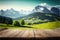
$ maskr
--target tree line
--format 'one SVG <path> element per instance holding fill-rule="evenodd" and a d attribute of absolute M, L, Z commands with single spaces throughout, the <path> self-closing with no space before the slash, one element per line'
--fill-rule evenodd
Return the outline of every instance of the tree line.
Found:
<path fill-rule="evenodd" d="M 0 23 L 7 24 L 7 25 L 12 24 L 13 24 L 13 19 L 8 17 L 0 16 Z"/>
<path fill-rule="evenodd" d="M 20 26 L 26 25 L 25 24 L 24 20 L 21 20 L 21 23 L 20 23 L 16 20 L 13 25 L 13 19 L 8 17 L 0 16 L 0 23 L 6 24 L 9 25 Z"/>

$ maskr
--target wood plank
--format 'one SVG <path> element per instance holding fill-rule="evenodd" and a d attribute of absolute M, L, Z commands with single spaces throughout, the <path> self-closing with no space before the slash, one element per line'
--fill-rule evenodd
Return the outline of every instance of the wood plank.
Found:
<path fill-rule="evenodd" d="M 9 31 L 10 30 L 5 30 L 0 32 L 0 37 L 3 37 L 1 36 Z"/>
<path fill-rule="evenodd" d="M 48 37 L 48 35 L 43 31 L 45 30 L 34 30 L 35 34 L 35 37 Z"/>
<path fill-rule="evenodd" d="M 9 31 L 7 30 L 9 29 L 0 31 L 0 33 L 3 33 L 5 31 Z"/>
<path fill-rule="evenodd" d="M 19 35 L 22 30 L 17 30 L 8 37 L 17 37 L 18 34 L 19 37 Z"/>
<path fill-rule="evenodd" d="M 34 37 L 34 33 L 33 30 L 26 30 L 25 33 L 20 37 Z"/>
<path fill-rule="evenodd" d="M 56 32 L 58 31 L 50 30 L 44 30 L 47 35 L 48 33 L 49 37 L 60 37 L 60 33 Z"/>
<path fill-rule="evenodd" d="M 2 37 L 9 37 L 10 34 L 11 36 L 12 32 L 13 34 L 15 30 L 11 31 L 13 30 L 9 30 L 9 31 L 3 34 Z"/>
<path fill-rule="evenodd" d="M 54 31 L 59 32 L 60 32 L 60 28 L 56 28 L 58 29 L 54 29 Z"/>
<path fill-rule="evenodd" d="M 5 37 L 12 37 L 19 32 L 16 30 L 11 30 L 11 32 L 9 32 L 9 34 Z"/>
<path fill-rule="evenodd" d="M 7 30 L 9 29 L 2 31 L 0 33 L 0 37 L 60 37 L 60 29 L 48 30 L 36 30 L 38 29 L 34 30 Z"/>
<path fill-rule="evenodd" d="M 25 30 L 21 30 L 20 33 L 15 37 L 21 37 L 25 32 Z"/>
<path fill-rule="evenodd" d="M 5 31 L 1 31 L 0 34 L 1 35 L 9 31 L 10 30 L 3 30 Z"/>

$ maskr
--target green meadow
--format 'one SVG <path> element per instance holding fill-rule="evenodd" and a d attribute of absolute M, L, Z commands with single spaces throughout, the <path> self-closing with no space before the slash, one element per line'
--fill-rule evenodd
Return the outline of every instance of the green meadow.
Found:
<path fill-rule="evenodd" d="M 39 24 L 28 25 L 20 26 L 9 25 L 0 23 L 0 28 L 7 28 L 13 30 L 21 30 L 21 29 L 25 30 L 29 29 L 27 30 L 34 29 L 51 29 L 60 28 L 60 21 L 53 21 L 55 22 L 50 22 Z"/>

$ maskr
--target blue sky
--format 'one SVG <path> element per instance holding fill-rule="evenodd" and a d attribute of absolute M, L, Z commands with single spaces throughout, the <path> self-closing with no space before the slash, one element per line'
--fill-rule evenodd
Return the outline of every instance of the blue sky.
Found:
<path fill-rule="evenodd" d="M 60 5 L 60 1 L 58 0 L 0 0 L 0 9 L 8 9 L 13 8 L 17 10 L 23 9 L 26 10 L 31 10 L 37 5 L 43 3 L 45 3 L 49 5 Z"/>

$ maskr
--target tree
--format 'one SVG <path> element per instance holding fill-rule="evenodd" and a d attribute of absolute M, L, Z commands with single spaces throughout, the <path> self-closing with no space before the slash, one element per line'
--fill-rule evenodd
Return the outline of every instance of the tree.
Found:
<path fill-rule="evenodd" d="M 5 24 L 10 25 L 8 24 L 12 25 L 13 21 L 12 18 L 5 17 Z"/>
<path fill-rule="evenodd" d="M 28 25 L 32 25 L 32 23 L 28 23 Z"/>
<path fill-rule="evenodd" d="M 10 20 L 7 18 L 6 17 L 5 22 L 8 26 L 9 25 L 8 21 Z"/>
<path fill-rule="evenodd" d="M 15 21 L 14 26 L 21 26 L 19 22 L 17 21 Z"/>
<path fill-rule="evenodd" d="M 3 23 L 9 25 L 9 24 L 12 25 L 13 21 L 13 19 L 8 17 L 0 16 L 0 23 Z"/>
<path fill-rule="evenodd" d="M 24 25 L 25 24 L 24 20 L 21 20 L 21 25 Z"/>

